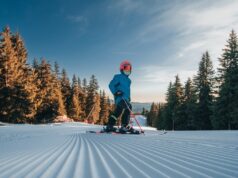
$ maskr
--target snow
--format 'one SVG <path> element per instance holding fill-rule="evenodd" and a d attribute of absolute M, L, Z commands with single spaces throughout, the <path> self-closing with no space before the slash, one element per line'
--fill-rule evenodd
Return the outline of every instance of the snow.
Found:
<path fill-rule="evenodd" d="M 24 177 L 28 178 L 37 177 L 61 177 L 63 178 L 78 177 L 82 178 L 87 177 L 101 177 L 105 178 L 110 177 L 186 177 L 238 177 L 238 131 L 169 131 L 164 135 L 162 131 L 158 131 L 145 127 L 145 135 L 122 135 L 100 134 L 86 134 L 86 130 L 100 130 L 100 126 L 78 123 L 63 123 L 61 124 L 31 125 L 7 125 L 0 127 L 0 178 L 7 178 L 9 177 L 14 178 Z"/>
<path fill-rule="evenodd" d="M 5 126 L 6 124 L 2 122 L 0 122 L 0 126 Z"/>
<path fill-rule="evenodd" d="M 141 115 L 136 115 L 135 117 L 136 119 L 139 123 L 141 126 L 147 126 L 147 120 L 145 116 Z M 131 118 L 131 119 L 133 123 L 132 124 L 133 126 L 137 126 L 137 124 L 135 120 L 135 119 Z"/>

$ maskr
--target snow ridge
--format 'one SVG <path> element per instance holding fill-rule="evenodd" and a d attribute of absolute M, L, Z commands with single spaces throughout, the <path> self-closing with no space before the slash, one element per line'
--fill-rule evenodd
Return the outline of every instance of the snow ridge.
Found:
<path fill-rule="evenodd" d="M 49 125 L 32 126 L 28 125 L 23 126 L 15 125 L 0 128 L 0 178 L 13 178 L 24 177 L 28 178 L 37 177 L 57 177 L 61 178 L 82 177 L 93 177 L 97 178 L 104 177 L 185 177 L 238 177 L 238 131 L 191 131 L 171 132 L 161 135 L 161 131 L 147 130 L 145 135 L 121 135 L 99 134 L 86 134 L 85 130 L 99 130 L 100 126 L 95 126 L 76 123 L 71 124 Z"/>

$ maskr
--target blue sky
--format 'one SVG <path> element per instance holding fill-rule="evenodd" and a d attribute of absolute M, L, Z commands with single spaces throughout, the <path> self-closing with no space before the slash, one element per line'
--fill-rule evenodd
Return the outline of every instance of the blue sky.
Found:
<path fill-rule="evenodd" d="M 188 77 L 192 77 L 196 72 L 203 52 L 209 50 L 215 69 L 218 65 L 218 58 L 221 54 L 229 34 L 233 28 L 238 33 L 238 1 L 234 0 L 203 0 L 197 1 L 173 0 L 169 1 L 159 0 L 96 0 L 92 1 L 84 0 L 52 0 L 48 1 L 44 0 L 26 0 L 22 1 L 14 0 L 2 0 L 0 8 L 0 28 L 9 25 L 13 32 L 19 31 L 25 42 L 28 52 L 29 63 L 34 58 L 39 58 L 44 57 L 52 62 L 56 61 L 67 70 L 69 76 L 75 74 L 82 78 L 89 78 L 93 73 L 97 76 L 101 89 L 105 89 L 109 96 L 112 96 L 108 89 L 108 85 L 114 74 L 119 72 L 119 64 L 124 59 L 129 59 L 133 65 L 133 72 L 131 76 L 132 82 L 132 100 L 143 102 L 157 102 L 164 101 L 167 87 L 170 81 L 174 81 L 174 76 L 178 73 L 183 83 L 184 83 Z"/>

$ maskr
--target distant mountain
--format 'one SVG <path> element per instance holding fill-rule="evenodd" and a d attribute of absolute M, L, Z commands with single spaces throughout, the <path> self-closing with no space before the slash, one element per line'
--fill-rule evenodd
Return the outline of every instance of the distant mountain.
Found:
<path fill-rule="evenodd" d="M 152 103 L 148 103 L 136 102 L 132 102 L 132 106 L 133 112 L 137 113 L 141 113 L 143 109 L 144 108 L 149 111 Z M 114 100 L 110 99 L 110 101 L 113 105 L 114 101 Z"/>
<path fill-rule="evenodd" d="M 132 106 L 133 112 L 140 113 L 142 112 L 143 108 L 144 108 L 149 111 L 152 103 L 144 103 L 136 102 L 132 102 Z"/>

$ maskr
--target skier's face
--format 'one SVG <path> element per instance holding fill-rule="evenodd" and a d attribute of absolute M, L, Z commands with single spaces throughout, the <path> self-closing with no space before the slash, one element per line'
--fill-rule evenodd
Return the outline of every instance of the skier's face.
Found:
<path fill-rule="evenodd" d="M 128 76 L 131 74 L 131 70 L 123 70 L 124 74 Z"/>
<path fill-rule="evenodd" d="M 125 75 L 129 76 L 131 73 L 131 65 L 126 65 L 125 67 L 124 65 L 124 70 L 123 71 Z"/>

